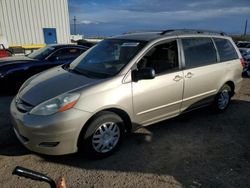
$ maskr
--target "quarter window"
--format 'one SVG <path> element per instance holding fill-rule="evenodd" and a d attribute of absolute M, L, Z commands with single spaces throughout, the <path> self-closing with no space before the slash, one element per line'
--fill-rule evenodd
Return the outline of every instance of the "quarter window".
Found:
<path fill-rule="evenodd" d="M 235 49 L 229 40 L 225 39 L 215 38 L 214 40 L 217 47 L 220 58 L 220 60 L 221 62 L 228 61 L 236 59 L 238 59 L 238 55 Z"/>
<path fill-rule="evenodd" d="M 182 40 L 183 47 L 185 59 L 185 67 L 188 68 L 192 68 L 207 65 L 212 64 L 217 62 L 217 57 L 215 48 L 213 43 L 211 39 L 209 38 L 187 38 Z"/>

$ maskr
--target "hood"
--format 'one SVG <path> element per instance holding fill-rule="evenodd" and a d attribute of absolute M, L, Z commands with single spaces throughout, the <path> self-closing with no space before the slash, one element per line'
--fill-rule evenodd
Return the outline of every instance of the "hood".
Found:
<path fill-rule="evenodd" d="M 37 61 L 34 59 L 32 59 L 28 57 L 24 56 L 17 56 L 15 57 L 11 57 L 1 58 L 0 61 L 0 67 L 6 66 L 7 65 L 11 65 L 25 63 L 32 61 Z"/>
<path fill-rule="evenodd" d="M 34 106 L 35 106 L 45 101 L 55 97 L 66 92 L 79 88 L 81 88 L 89 86 L 100 81 L 100 79 L 93 79 L 80 75 L 72 73 L 69 72 L 60 67 L 56 67 L 51 69 L 31 78 L 32 79 L 27 81 L 30 82 L 23 88 L 19 91 L 18 95 L 21 99 L 30 104 Z"/>

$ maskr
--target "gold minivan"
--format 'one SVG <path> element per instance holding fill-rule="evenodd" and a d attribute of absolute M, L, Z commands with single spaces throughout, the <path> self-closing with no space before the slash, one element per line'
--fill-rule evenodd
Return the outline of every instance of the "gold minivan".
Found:
<path fill-rule="evenodd" d="M 11 113 L 15 134 L 24 146 L 33 151 L 51 155 L 57 155 L 73 153 L 83 148 L 86 154 L 95 157 L 105 157 L 114 152 L 120 145 L 124 134 L 139 127 L 155 123 L 178 115 L 185 112 L 205 106 L 210 105 L 217 111 L 223 111 L 228 107 L 230 100 L 234 93 L 238 91 L 242 80 L 241 75 L 244 63 L 238 50 L 231 38 L 222 33 L 197 30 L 167 30 L 160 32 L 140 32 L 121 35 L 104 40 L 84 53 L 71 63 L 48 70 L 29 78 L 22 86 L 11 104 Z"/>

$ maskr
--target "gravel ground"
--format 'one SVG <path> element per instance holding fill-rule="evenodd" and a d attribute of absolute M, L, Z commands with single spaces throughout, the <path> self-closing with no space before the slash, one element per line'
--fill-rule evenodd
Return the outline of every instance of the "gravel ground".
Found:
<path fill-rule="evenodd" d="M 250 79 L 244 79 L 242 87 L 240 91 L 233 99 L 230 107 L 223 114 L 213 114 L 207 109 L 198 110 L 172 119 L 140 129 L 128 137 L 123 144 L 120 150 L 110 157 L 102 160 L 90 160 L 79 154 L 68 155 L 64 156 L 46 156 L 32 153 L 24 148 L 16 138 L 12 130 L 9 115 L 9 105 L 13 96 L 0 97 L 0 187 L 48 187 L 47 184 L 37 182 L 11 175 L 13 168 L 18 165 L 39 171 L 48 175 L 55 179 L 62 175 L 66 177 L 66 182 L 69 187 L 172 187 L 188 187 L 192 188 L 205 187 L 228 187 L 244 188 L 250 186 Z"/>

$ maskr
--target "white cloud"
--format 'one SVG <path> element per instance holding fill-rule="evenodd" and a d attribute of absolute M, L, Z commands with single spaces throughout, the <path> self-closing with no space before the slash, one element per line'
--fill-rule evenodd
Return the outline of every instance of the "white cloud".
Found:
<path fill-rule="evenodd" d="M 206 2 L 202 1 L 196 1 L 188 3 L 187 2 L 187 7 L 188 7 L 194 8 L 199 7 L 197 8 L 207 6 L 212 6 L 216 5 L 219 6 L 221 2 L 222 4 L 223 0 L 211 0 Z"/>
<path fill-rule="evenodd" d="M 104 9 L 97 12 L 99 13 L 84 13 L 78 16 L 85 18 L 77 23 L 89 25 L 93 24 L 97 25 L 103 23 L 138 23 L 167 23 L 177 21 L 199 21 L 209 19 L 215 19 L 223 17 L 229 17 L 250 14 L 250 7 L 229 7 L 227 8 L 215 8 L 196 10 L 181 10 L 150 12 L 136 12 L 128 10 L 122 10 Z"/>
<path fill-rule="evenodd" d="M 189 20 L 191 21 L 207 19 L 214 18 L 218 18 L 224 16 L 231 16 L 236 15 L 249 14 L 250 10 L 250 7 L 233 7 L 231 8 L 225 8 L 211 9 L 196 11 L 198 10 L 192 11 L 194 10 L 180 11 L 175 11 L 171 13 L 169 12 L 164 13 L 167 14 L 172 14 L 172 19 L 181 20 Z"/>
<path fill-rule="evenodd" d="M 79 24 L 86 24 L 84 25 L 95 24 L 96 25 L 102 23 L 98 21 L 84 20 L 82 20 L 77 23 Z"/>

